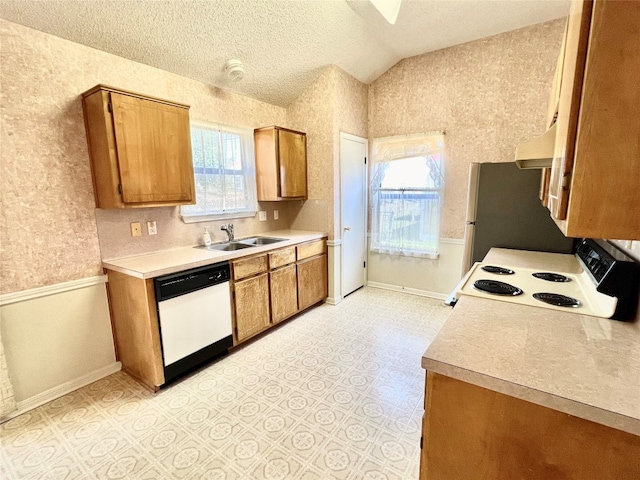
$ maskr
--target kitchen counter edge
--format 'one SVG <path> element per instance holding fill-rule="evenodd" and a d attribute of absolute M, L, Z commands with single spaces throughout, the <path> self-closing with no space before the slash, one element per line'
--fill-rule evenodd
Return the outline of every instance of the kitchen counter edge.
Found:
<path fill-rule="evenodd" d="M 303 243 L 328 237 L 327 233 L 308 231 L 282 230 L 280 231 L 266 232 L 245 237 L 247 238 L 255 236 L 286 238 L 285 241 L 267 245 L 253 247 L 229 252 L 209 250 L 204 248 L 188 247 L 183 247 L 136 256 L 102 260 L 103 269 L 114 271 L 142 279 L 147 279 L 222 262 L 267 252 Z"/>

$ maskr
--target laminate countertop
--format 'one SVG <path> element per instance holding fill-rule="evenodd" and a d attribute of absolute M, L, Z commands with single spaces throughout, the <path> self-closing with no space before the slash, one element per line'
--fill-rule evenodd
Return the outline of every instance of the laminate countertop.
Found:
<path fill-rule="evenodd" d="M 172 249 L 148 254 L 122 258 L 102 260 L 103 268 L 139 278 L 146 279 L 221 262 L 260 253 L 326 237 L 326 233 L 292 230 L 280 230 L 262 233 L 254 236 L 283 238 L 287 240 L 273 244 L 258 246 L 229 252 L 213 250 L 195 246 Z"/>
<path fill-rule="evenodd" d="M 625 322 L 475 297 L 462 296 L 422 358 L 422 368 L 627 432 L 640 436 L 640 321 Z M 582 269 L 572 255 L 492 249 L 483 262 L 499 265 L 578 272 Z"/>

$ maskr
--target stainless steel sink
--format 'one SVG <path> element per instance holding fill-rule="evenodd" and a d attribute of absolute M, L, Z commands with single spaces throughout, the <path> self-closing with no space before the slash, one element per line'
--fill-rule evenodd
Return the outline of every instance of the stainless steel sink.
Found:
<path fill-rule="evenodd" d="M 289 240 L 285 238 L 267 237 L 256 236 L 243 239 L 236 240 L 232 242 L 227 242 L 215 243 L 208 246 L 204 246 L 202 245 L 194 247 L 196 248 L 203 248 L 211 250 L 226 251 L 232 251 L 272 244 Z"/>
<path fill-rule="evenodd" d="M 251 244 L 242 243 L 236 242 L 231 242 L 212 244 L 202 248 L 206 248 L 211 250 L 228 251 L 233 251 L 242 249 L 249 248 L 256 246 Z"/>
<path fill-rule="evenodd" d="M 271 244 L 281 242 L 288 240 L 284 238 L 268 237 L 263 237 L 257 236 L 259 237 L 252 237 L 244 239 L 236 240 L 240 243 L 246 244 L 252 246 L 270 245 Z"/>

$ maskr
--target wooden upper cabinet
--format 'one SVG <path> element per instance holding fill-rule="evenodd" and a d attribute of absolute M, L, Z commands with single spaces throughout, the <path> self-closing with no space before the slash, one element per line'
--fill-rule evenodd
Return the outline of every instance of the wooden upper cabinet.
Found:
<path fill-rule="evenodd" d="M 559 94 L 554 157 L 549 184 L 548 205 L 553 217 L 565 235 L 571 237 L 607 238 L 640 240 L 640 117 L 640 6 L 637 1 L 574 0 L 571 5 L 562 57 L 562 71 Z"/>
<path fill-rule="evenodd" d="M 258 201 L 273 201 L 303 199 L 307 199 L 307 174 L 306 137 L 305 133 L 274 126 L 256 129 L 254 133 L 257 180 Z"/>
<path fill-rule="evenodd" d="M 576 1 L 571 3 L 571 10 L 567 23 L 552 90 L 552 100 L 556 96 L 557 112 L 557 126 L 553 165 L 551 171 L 549 190 L 549 201 L 548 206 L 555 218 L 561 219 L 565 218 L 566 213 L 569 189 L 567 179 L 571 174 L 574 159 L 575 135 L 577 126 L 585 64 L 591 14 L 591 2 Z M 562 75 L 557 75 L 559 69 Z"/>
<path fill-rule="evenodd" d="M 560 52 L 557 59 L 555 72 L 552 84 L 547 113 L 546 127 L 549 128 L 556 122 L 560 97 L 560 92 L 566 47 L 567 39 L 567 33 L 568 25 L 565 26 Z"/>
<path fill-rule="evenodd" d="M 88 143 L 91 161 L 96 207 L 101 208 L 124 208 L 195 204 L 194 176 L 191 153 L 190 130 L 188 106 L 157 99 L 99 85 L 83 94 L 83 106 Z"/>

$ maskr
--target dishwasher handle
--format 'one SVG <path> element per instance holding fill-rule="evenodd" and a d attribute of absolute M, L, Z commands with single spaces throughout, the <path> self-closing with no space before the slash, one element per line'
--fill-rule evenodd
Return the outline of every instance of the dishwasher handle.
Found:
<path fill-rule="evenodd" d="M 228 262 L 222 262 L 216 264 L 155 278 L 154 281 L 154 286 L 156 297 L 156 301 L 159 302 L 183 295 L 215 285 L 229 281 L 230 277 L 230 268 Z"/>

